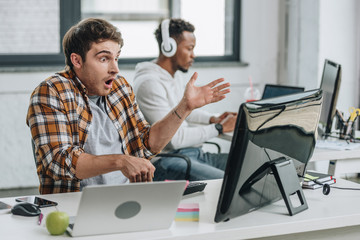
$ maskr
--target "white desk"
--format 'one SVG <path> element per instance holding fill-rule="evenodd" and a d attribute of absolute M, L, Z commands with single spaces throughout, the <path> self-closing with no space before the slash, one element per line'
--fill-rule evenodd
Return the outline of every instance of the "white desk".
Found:
<path fill-rule="evenodd" d="M 185 196 L 182 202 L 196 202 L 200 204 L 200 222 L 174 222 L 169 230 L 154 231 L 84 237 L 78 239 L 203 239 L 245 239 L 269 237 L 276 237 L 276 239 L 290 239 L 286 234 L 295 234 L 291 238 L 298 236 L 302 239 L 345 239 L 360 237 L 360 191 L 348 191 L 332 189 L 329 196 L 323 195 L 320 189 L 314 190 L 305 190 L 306 199 L 310 208 L 294 216 L 289 216 L 283 200 L 258 210 L 223 223 L 213 223 L 215 208 L 217 204 L 219 190 L 221 186 L 221 179 L 209 181 L 204 193 L 198 193 L 192 196 Z M 70 238 L 67 234 L 58 237 L 50 236 L 45 227 L 45 218 L 47 213 L 54 211 L 54 207 L 42 209 L 45 216 L 41 226 L 37 226 L 37 217 L 22 217 L 9 214 L 0 214 L 0 239 L 32 239 L 36 240 L 47 239 Z M 58 209 L 66 212 L 70 215 L 75 215 L 81 193 L 46 195 L 46 198 L 59 202 Z M 360 185 L 339 179 L 337 186 L 358 186 Z M 14 198 L 4 198 L 0 200 L 10 204 L 15 204 Z"/>
<path fill-rule="evenodd" d="M 320 148 L 315 148 L 312 158 L 308 161 L 312 162 L 327 161 L 328 163 L 328 173 L 339 178 L 341 174 L 354 173 L 360 173 L 360 145 L 359 148 L 348 150 L 339 150 Z M 225 133 L 218 136 L 220 138 L 228 141 L 232 141 L 233 133 Z"/>
<path fill-rule="evenodd" d="M 351 173 L 360 173 L 360 148 L 349 150 L 335 150 L 319 148 L 315 148 L 312 158 L 311 157 L 310 162 L 325 161 L 329 161 L 328 173 L 334 176 L 338 177 L 342 174 Z"/>

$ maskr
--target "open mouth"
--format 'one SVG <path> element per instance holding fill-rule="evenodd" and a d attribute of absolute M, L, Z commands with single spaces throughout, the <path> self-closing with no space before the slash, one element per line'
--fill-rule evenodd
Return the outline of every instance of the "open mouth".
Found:
<path fill-rule="evenodd" d="M 111 79 L 105 82 L 105 83 L 108 88 L 111 88 L 112 86 L 112 84 L 113 80 Z"/>

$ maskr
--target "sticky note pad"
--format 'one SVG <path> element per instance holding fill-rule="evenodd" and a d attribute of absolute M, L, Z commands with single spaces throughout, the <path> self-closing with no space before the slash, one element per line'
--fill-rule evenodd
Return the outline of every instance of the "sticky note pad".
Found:
<path fill-rule="evenodd" d="M 175 221 L 199 221 L 199 204 L 197 203 L 184 203 L 180 204 L 177 210 L 175 218 Z"/>

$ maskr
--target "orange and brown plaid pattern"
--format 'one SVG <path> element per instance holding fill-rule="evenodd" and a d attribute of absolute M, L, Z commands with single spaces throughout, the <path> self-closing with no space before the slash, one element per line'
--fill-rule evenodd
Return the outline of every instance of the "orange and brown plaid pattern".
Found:
<path fill-rule="evenodd" d="M 80 82 L 72 71 L 65 71 L 58 73 L 42 82 L 34 91 L 31 96 L 26 120 L 31 132 L 35 147 L 37 172 L 39 177 L 40 185 L 39 189 L 41 194 L 45 194 L 80 191 L 80 180 L 76 176 L 76 163 L 80 154 L 84 152 L 83 148 L 87 138 L 92 119 L 90 108 L 85 86 Z M 113 83 L 113 88 L 106 98 L 108 115 L 114 124 L 122 140 L 121 145 L 124 154 L 145 158 L 151 158 L 152 154 L 148 142 L 150 126 L 141 113 L 135 99 L 132 87 L 128 83 L 124 78 L 119 76 Z"/>

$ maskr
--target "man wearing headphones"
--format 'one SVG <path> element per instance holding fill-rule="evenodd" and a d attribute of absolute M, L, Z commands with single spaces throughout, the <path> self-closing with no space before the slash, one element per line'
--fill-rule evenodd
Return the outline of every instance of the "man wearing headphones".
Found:
<path fill-rule="evenodd" d="M 182 99 L 185 85 L 180 72 L 187 72 L 195 59 L 194 50 L 196 42 L 193 25 L 181 19 L 168 19 L 163 21 L 155 32 L 160 51 L 158 58 L 151 62 L 145 62 L 137 64 L 134 80 L 134 88 L 139 106 L 145 117 L 150 123 L 154 123 L 165 116 L 167 112 L 175 107 L 177 102 Z M 228 155 L 226 154 L 216 154 L 203 152 L 201 147 L 204 142 L 225 132 L 230 132 L 234 130 L 236 119 L 236 113 L 226 112 L 218 117 L 214 116 L 203 110 L 197 109 L 190 114 L 182 124 L 168 145 L 164 148 L 165 152 L 180 154 L 188 156 L 191 161 L 190 181 L 223 178 Z M 154 180 L 177 179 L 184 179 L 186 167 L 186 162 L 178 159 L 165 159 L 164 157 L 154 163 L 156 168 Z"/>

